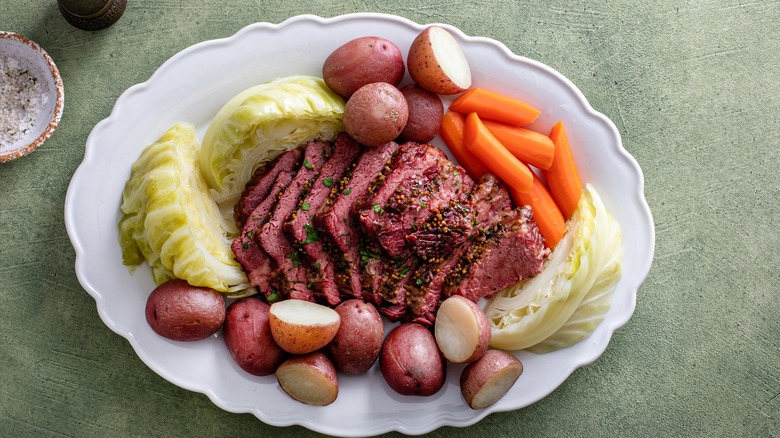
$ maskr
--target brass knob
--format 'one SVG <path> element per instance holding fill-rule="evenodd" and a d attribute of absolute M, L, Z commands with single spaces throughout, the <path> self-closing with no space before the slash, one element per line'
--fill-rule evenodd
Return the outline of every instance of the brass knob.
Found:
<path fill-rule="evenodd" d="M 126 7 L 127 0 L 58 0 L 58 4 L 60 11 L 63 16 L 70 24 L 81 29 L 93 31 L 103 29 L 110 26 L 118 20 L 123 14 Z"/>

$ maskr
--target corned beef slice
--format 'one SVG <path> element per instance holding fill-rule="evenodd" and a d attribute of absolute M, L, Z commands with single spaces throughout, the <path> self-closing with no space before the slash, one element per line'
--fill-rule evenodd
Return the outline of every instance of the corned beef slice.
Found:
<path fill-rule="evenodd" d="M 406 237 L 414 232 L 416 228 L 425 223 L 432 214 L 446 206 L 452 199 L 464 200 L 473 187 L 473 182 L 463 169 L 448 160 L 441 151 L 430 145 L 408 142 L 401 145 L 399 152 L 392 161 L 390 171 L 381 185 L 359 213 L 359 219 L 366 233 L 375 236 L 390 257 L 402 256 L 407 252 Z"/>
<path fill-rule="evenodd" d="M 463 217 L 470 221 L 470 225 L 463 243 L 458 246 L 450 246 L 448 254 L 443 252 L 437 255 L 437 259 L 432 262 L 428 262 L 415 271 L 414 275 L 405 286 L 405 292 L 407 308 L 403 319 L 427 325 L 433 324 L 440 299 L 442 286 L 462 256 L 467 252 L 479 235 L 481 230 L 491 228 L 507 213 L 512 210 L 512 203 L 509 194 L 494 175 L 487 173 L 479 181 L 471 193 L 468 204 L 451 205 L 450 209 L 442 213 L 442 217 L 450 217 L 449 221 L 461 225 L 466 219 L 458 220 L 451 217 L 463 213 Z"/>
<path fill-rule="evenodd" d="M 500 221 L 486 232 L 483 240 L 476 242 L 460 260 L 447 280 L 444 290 L 444 296 L 461 295 L 475 302 L 525 278 L 535 276 L 541 271 L 543 263 L 549 253 L 549 249 L 545 248 L 543 239 L 536 224 L 532 219 L 532 211 L 526 206 L 511 211 L 503 216 Z"/>
<path fill-rule="evenodd" d="M 274 262 L 256 240 L 256 236 L 263 225 L 268 221 L 271 211 L 285 189 L 292 179 L 290 172 L 283 172 L 278 174 L 268 194 L 248 216 L 241 233 L 232 243 L 232 249 L 236 259 L 241 264 L 249 279 L 250 285 L 256 287 L 267 297 L 279 291 L 279 286 L 275 281 Z"/>
<path fill-rule="evenodd" d="M 276 262 L 277 272 L 282 278 L 282 283 L 286 297 L 314 301 L 314 295 L 308 286 L 309 279 L 307 267 L 302 262 L 302 257 L 286 237 L 283 229 L 284 223 L 293 211 L 298 207 L 300 198 L 308 193 L 313 179 L 317 176 L 326 159 L 330 146 L 327 142 L 319 141 L 310 141 L 306 146 L 303 163 L 272 212 L 270 220 L 261 229 L 257 238 L 262 247 Z"/>
<path fill-rule="evenodd" d="M 301 149 L 296 149 L 284 153 L 268 164 L 256 170 L 252 178 L 247 184 L 238 203 L 234 207 L 234 218 L 237 225 L 242 228 L 251 213 L 259 204 L 263 199 L 267 198 L 278 175 L 285 173 L 290 174 L 294 172 L 300 160 L 302 153 Z"/>
<path fill-rule="evenodd" d="M 337 263 L 336 282 L 340 288 L 355 297 L 361 298 L 378 305 L 374 292 L 378 291 L 383 261 L 371 246 L 371 240 L 362 233 L 352 206 L 368 196 L 369 187 L 377 175 L 381 175 L 400 145 L 394 142 L 390 142 L 383 145 L 365 149 L 352 170 L 347 183 L 339 186 L 339 192 L 316 213 L 315 221 L 341 256 L 336 259 Z M 350 141 L 357 147 L 357 143 L 346 135 L 343 141 Z"/>
<path fill-rule="evenodd" d="M 318 176 L 312 182 L 310 191 L 301 202 L 298 208 L 285 224 L 285 229 L 295 245 L 306 253 L 311 262 L 309 266 L 312 276 L 313 289 L 330 305 L 337 305 L 341 300 L 338 288 L 335 281 L 336 277 L 334 257 L 326 249 L 324 245 L 324 239 L 320 239 L 318 231 L 314 227 L 314 215 L 326 202 L 333 192 L 340 186 L 339 182 L 345 174 L 353 161 L 360 154 L 360 146 L 347 138 L 345 134 L 340 134 L 335 143 L 332 155 L 323 166 Z"/>

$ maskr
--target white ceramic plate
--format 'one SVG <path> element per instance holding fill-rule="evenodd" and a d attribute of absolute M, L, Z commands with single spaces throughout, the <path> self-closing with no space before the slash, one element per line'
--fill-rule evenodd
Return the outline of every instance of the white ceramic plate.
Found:
<path fill-rule="evenodd" d="M 326 407 L 311 407 L 292 400 L 279 389 L 274 377 L 253 377 L 234 365 L 219 334 L 196 343 L 179 343 L 160 338 L 147 325 L 143 311 L 147 296 L 154 287 L 149 270 L 144 266 L 131 274 L 122 263 L 117 231 L 121 194 L 132 164 L 142 150 L 175 122 L 192 122 L 202 136 L 211 118 L 228 99 L 245 88 L 282 76 L 302 74 L 320 75 L 322 62 L 333 49 L 353 38 L 374 34 L 394 41 L 405 54 L 413 38 L 426 27 L 398 17 L 374 14 L 355 14 L 328 19 L 311 16 L 298 16 L 280 24 L 256 23 L 228 38 L 200 43 L 182 51 L 163 64 L 147 82 L 133 86 L 120 96 L 110 116 L 95 127 L 88 138 L 84 160 L 73 177 L 66 197 L 65 216 L 67 230 L 77 253 L 76 270 L 81 284 L 96 300 L 98 313 L 108 327 L 129 341 L 141 359 L 160 376 L 181 387 L 206 394 L 217 406 L 232 412 L 250 412 L 268 424 L 279 426 L 300 425 L 325 434 L 352 436 L 398 431 L 409 434 L 422 434 L 444 425 L 465 426 L 473 424 L 492 412 L 515 410 L 540 400 L 561 384 L 576 368 L 592 362 L 603 353 L 613 332 L 627 322 L 634 311 L 637 290 L 649 271 L 654 251 L 654 230 L 651 215 L 643 195 L 643 174 L 634 159 L 623 149 L 617 128 L 603 115 L 593 110 L 579 90 L 567 79 L 543 64 L 512 54 L 505 46 L 491 39 L 467 36 L 457 29 L 443 24 L 459 41 L 472 67 L 475 84 L 519 97 L 544 111 L 532 127 L 546 133 L 556 121 L 563 119 L 583 180 L 593 183 L 623 229 L 625 250 L 624 273 L 617 287 L 611 310 L 593 335 L 573 347 L 545 355 L 518 352 L 526 370 L 508 394 L 490 408 L 473 412 L 462 400 L 457 383 L 462 367 L 450 366 L 444 389 L 429 398 L 396 395 L 384 382 L 376 365 L 365 375 L 354 377 L 341 376 L 338 400 Z"/>

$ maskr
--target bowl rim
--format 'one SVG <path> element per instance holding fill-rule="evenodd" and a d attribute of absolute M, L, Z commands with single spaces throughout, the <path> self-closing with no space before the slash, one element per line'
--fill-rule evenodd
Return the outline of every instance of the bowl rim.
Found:
<path fill-rule="evenodd" d="M 52 134 L 56 128 L 62 116 L 64 104 L 64 89 L 62 79 L 58 69 L 53 60 L 45 50 L 39 45 L 33 41 L 18 33 L 9 31 L 0 31 L 0 40 L 14 40 L 23 44 L 29 47 L 36 53 L 43 57 L 47 64 L 50 72 L 54 81 L 56 92 L 56 99 L 53 117 L 39 136 L 30 143 L 24 146 L 14 148 L 6 152 L 0 153 L 0 163 L 12 161 L 27 155 L 39 148 Z"/>

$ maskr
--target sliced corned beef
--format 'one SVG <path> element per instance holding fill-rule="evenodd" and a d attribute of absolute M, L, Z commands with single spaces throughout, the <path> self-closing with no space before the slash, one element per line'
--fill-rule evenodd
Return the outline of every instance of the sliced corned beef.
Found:
<path fill-rule="evenodd" d="M 353 141 L 349 141 L 345 134 L 339 134 L 333 148 L 333 153 L 323 166 L 319 174 L 313 181 L 309 191 L 285 225 L 285 230 L 296 245 L 306 253 L 310 261 L 309 266 L 314 291 L 328 304 L 335 305 L 342 301 L 336 281 L 335 261 L 330 252 L 325 249 L 324 239 L 320 239 L 319 233 L 314 226 L 314 215 L 323 206 L 334 191 L 339 188 L 341 179 L 350 167 L 354 159 L 359 155 L 361 148 Z"/>
<path fill-rule="evenodd" d="M 415 232 L 415 228 L 425 223 L 434 212 L 446 206 L 451 199 L 463 200 L 472 189 L 473 182 L 463 169 L 453 163 L 438 149 L 430 145 L 411 142 L 402 144 L 391 164 L 391 169 L 373 195 L 365 204 L 359 213 L 358 217 L 366 233 L 376 238 L 390 257 L 403 256 L 408 250 L 405 237 Z"/>
<path fill-rule="evenodd" d="M 280 173 L 286 173 L 290 174 L 294 172 L 298 165 L 303 151 L 299 148 L 284 153 L 266 165 L 256 170 L 253 176 L 246 186 L 239 201 L 234 205 L 234 220 L 239 227 L 243 227 L 247 219 L 252 212 L 271 192 L 271 188 Z"/>
<path fill-rule="evenodd" d="M 311 141 L 307 144 L 304 154 L 303 162 L 295 176 L 289 185 L 284 191 L 273 211 L 269 220 L 261 229 L 257 235 L 257 239 L 263 248 L 276 262 L 277 273 L 281 278 L 285 297 L 314 301 L 314 295 L 308 285 L 309 281 L 308 270 L 302 259 L 301 255 L 285 236 L 284 229 L 284 223 L 299 205 L 299 200 L 308 193 L 313 180 L 317 176 L 329 153 L 330 144 L 323 141 Z"/>
<path fill-rule="evenodd" d="M 475 302 L 525 278 L 537 275 L 550 251 L 544 245 L 544 241 L 536 224 L 532 219 L 532 211 L 527 206 L 510 211 L 503 215 L 500 221 L 486 232 L 484 238 L 476 242 L 459 261 L 448 278 L 442 296 L 461 295 Z"/>
<path fill-rule="evenodd" d="M 348 176 L 344 178 L 337 191 L 316 214 L 315 221 L 318 226 L 327 236 L 341 256 L 337 258 L 336 282 L 340 288 L 353 296 L 365 299 L 378 305 L 374 293 L 378 290 L 383 261 L 372 246 L 372 242 L 363 234 L 353 210 L 353 205 L 367 196 L 369 187 L 377 176 L 381 175 L 399 146 L 395 141 L 382 145 L 365 149 Z M 346 135 L 343 141 L 352 141 L 355 147 L 360 146 Z"/>
<path fill-rule="evenodd" d="M 260 229 L 270 218 L 270 213 L 285 189 L 292 179 L 291 172 L 283 172 L 278 174 L 266 197 L 258 204 L 252 212 L 248 215 L 241 233 L 233 242 L 231 246 L 236 259 L 240 263 L 247 275 L 251 286 L 256 287 L 266 298 L 281 291 L 279 285 L 275 278 L 275 263 L 259 244 L 256 237 Z"/>
<path fill-rule="evenodd" d="M 450 210 L 442 213 L 442 217 L 450 217 L 450 222 L 461 225 L 464 220 L 457 220 L 452 217 L 461 214 L 471 222 L 462 244 L 449 247 L 449 253 L 439 253 L 433 262 L 428 262 L 416 270 L 404 289 L 407 305 L 406 313 L 403 319 L 427 325 L 433 324 L 444 283 L 460 259 L 471 247 L 480 234 L 480 230 L 488 229 L 495 225 L 501 218 L 513 208 L 509 194 L 494 175 L 488 173 L 482 176 L 474 188 L 466 205 L 451 203 Z"/>

